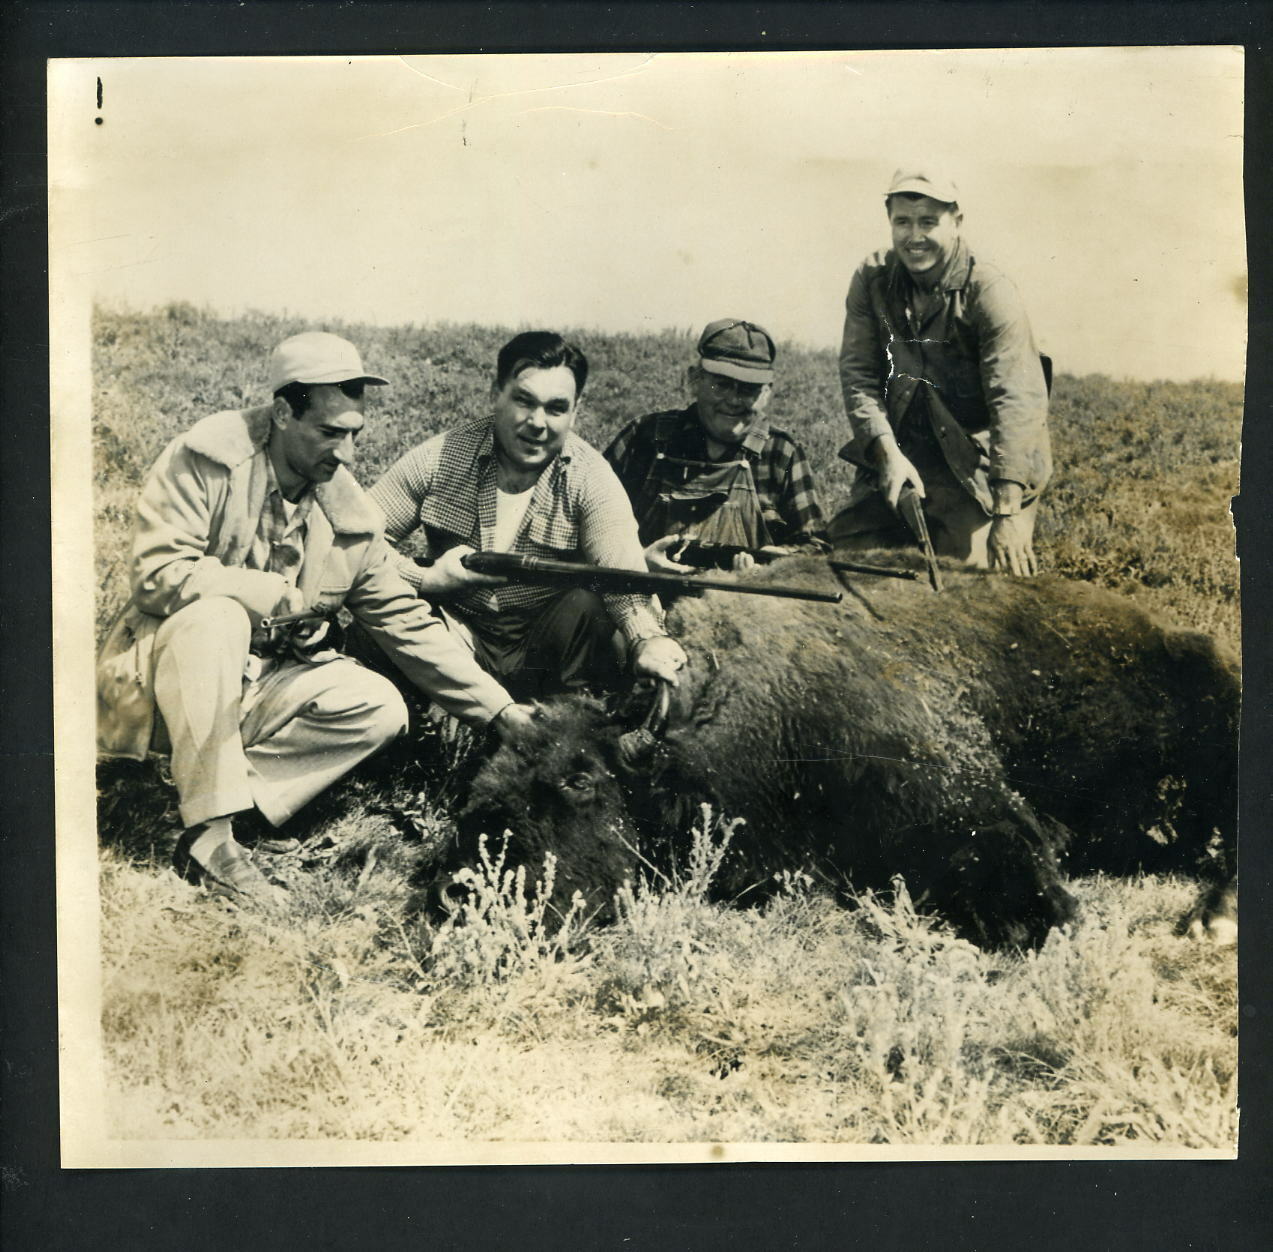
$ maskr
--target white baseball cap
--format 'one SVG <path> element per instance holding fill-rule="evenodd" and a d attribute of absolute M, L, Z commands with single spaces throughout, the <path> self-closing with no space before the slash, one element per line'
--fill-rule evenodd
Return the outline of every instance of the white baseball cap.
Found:
<path fill-rule="evenodd" d="M 350 341 L 328 332 L 313 331 L 295 335 L 283 341 L 271 353 L 269 364 L 269 387 L 272 394 L 291 383 L 314 384 L 333 384 L 356 380 L 375 385 L 387 385 L 386 379 L 368 373 L 364 370 L 358 350 Z"/>
<path fill-rule="evenodd" d="M 928 197 L 938 202 L 950 204 L 959 202 L 959 192 L 953 180 L 943 173 L 914 167 L 896 169 L 885 196 L 906 193 L 913 193 Z"/>

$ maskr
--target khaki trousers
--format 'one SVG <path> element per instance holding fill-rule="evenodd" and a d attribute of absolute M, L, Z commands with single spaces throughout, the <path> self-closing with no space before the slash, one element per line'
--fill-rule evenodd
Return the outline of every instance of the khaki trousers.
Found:
<path fill-rule="evenodd" d="M 251 633 L 246 611 L 234 600 L 220 597 L 197 601 L 167 618 L 156 634 L 154 691 L 171 750 L 171 767 L 185 827 L 255 807 L 276 827 L 360 762 L 405 730 L 408 716 L 401 697 L 390 682 L 345 657 L 312 665 L 290 660 L 277 663 L 254 682 L 245 677 Z"/>
<path fill-rule="evenodd" d="M 947 484 L 935 476 L 926 476 L 921 473 L 927 494 L 923 505 L 934 551 L 937 555 L 955 558 L 977 568 L 989 568 L 988 544 L 992 521 L 977 502 L 953 482 Z M 830 520 L 828 536 L 834 549 L 915 548 L 917 541 L 906 525 L 877 492 L 854 507 L 845 509 Z M 1021 521 L 1032 540 L 1037 514 L 1037 498 L 1021 508 Z"/>
<path fill-rule="evenodd" d="M 924 510 L 935 554 L 955 558 L 981 569 L 989 566 L 987 545 L 993 520 L 957 480 L 929 437 L 908 445 L 904 450 L 925 485 Z M 880 547 L 915 547 L 916 540 L 898 514 L 894 513 L 876 490 L 854 505 L 845 507 L 829 522 L 828 537 L 834 549 L 866 549 Z M 1025 527 L 1032 542 L 1039 502 L 1036 496 L 1022 507 L 1019 525 Z"/>

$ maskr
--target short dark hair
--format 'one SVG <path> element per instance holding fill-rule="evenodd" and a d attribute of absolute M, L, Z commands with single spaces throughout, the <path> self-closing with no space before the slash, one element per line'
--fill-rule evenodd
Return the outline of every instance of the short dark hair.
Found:
<path fill-rule="evenodd" d="M 576 399 L 582 394 L 588 374 L 587 358 L 581 349 L 555 332 L 541 331 L 530 331 L 519 334 L 505 344 L 498 353 L 495 384 L 496 390 L 502 389 L 507 382 L 528 367 L 548 369 L 563 365 L 570 369 L 576 382 Z"/>
<path fill-rule="evenodd" d="M 926 197 L 921 193 L 908 191 L 893 193 L 886 197 L 886 214 L 891 214 L 892 204 L 895 199 L 900 198 L 913 202 L 932 197 Z M 954 202 L 935 201 L 954 214 L 959 212 L 958 203 Z"/>
<path fill-rule="evenodd" d="M 300 418 L 309 410 L 311 399 L 311 388 L 320 384 L 308 384 L 297 382 L 292 382 L 277 390 L 274 394 L 275 398 L 283 397 L 291 410 L 293 417 Z M 361 379 L 353 379 L 336 384 L 348 399 L 362 399 L 365 389 L 365 381 Z"/>

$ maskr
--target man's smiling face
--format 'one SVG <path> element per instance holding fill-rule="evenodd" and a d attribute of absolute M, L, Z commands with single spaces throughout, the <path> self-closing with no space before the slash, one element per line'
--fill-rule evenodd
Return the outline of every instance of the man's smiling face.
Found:
<path fill-rule="evenodd" d="M 497 455 L 509 468 L 523 472 L 544 469 L 560 452 L 563 444 L 575 421 L 577 400 L 575 376 L 566 365 L 546 369 L 530 366 L 513 375 L 493 397 L 493 425 Z"/>
<path fill-rule="evenodd" d="M 934 276 L 941 271 L 953 251 L 960 232 L 962 217 L 957 207 L 926 197 L 913 198 L 903 194 L 891 196 L 889 215 L 893 246 L 903 264 L 913 276 Z"/>

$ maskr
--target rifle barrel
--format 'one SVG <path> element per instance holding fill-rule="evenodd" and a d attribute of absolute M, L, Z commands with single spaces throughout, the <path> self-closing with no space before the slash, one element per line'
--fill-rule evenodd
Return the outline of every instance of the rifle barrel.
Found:
<path fill-rule="evenodd" d="M 842 593 L 817 592 L 789 586 L 760 585 L 676 574 L 669 572 L 641 571 L 594 565 L 507 553 L 480 552 L 466 555 L 462 560 L 464 567 L 478 572 L 534 582 L 557 583 L 582 587 L 601 593 L 624 594 L 657 594 L 664 591 L 697 596 L 708 590 L 786 598 L 825 603 L 840 603 L 843 598 Z"/>
<path fill-rule="evenodd" d="M 889 567 L 883 567 L 838 560 L 829 560 L 828 564 L 835 571 L 851 572 L 910 580 L 918 580 L 919 575 L 916 571 Z"/>
<path fill-rule="evenodd" d="M 924 556 L 927 568 L 930 585 L 935 592 L 940 592 L 943 588 L 943 582 L 927 526 L 923 505 L 919 496 L 913 487 L 908 484 L 903 487 L 898 499 L 898 511 L 915 537 Z"/>
<path fill-rule="evenodd" d="M 307 621 L 323 620 L 329 615 L 325 612 L 312 609 L 298 612 L 262 618 L 260 624 L 262 629 L 267 630 L 286 625 Z"/>

